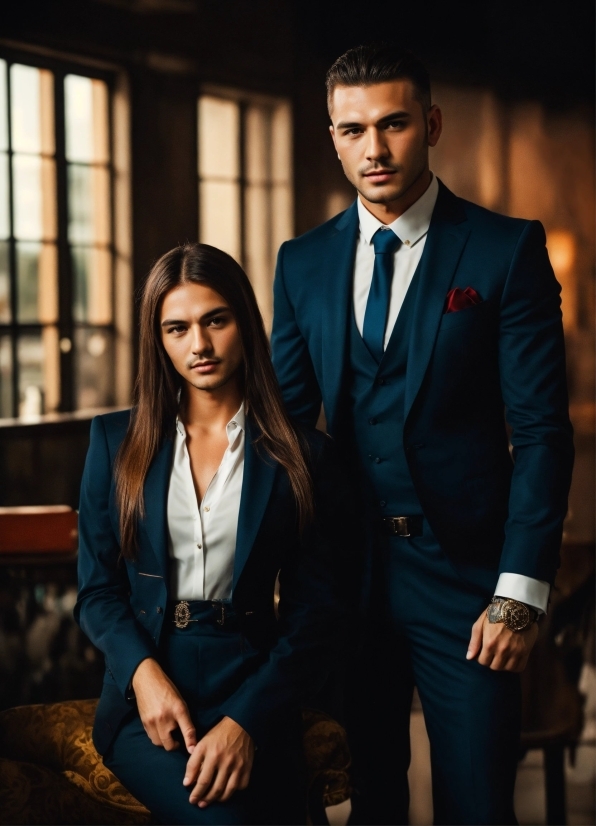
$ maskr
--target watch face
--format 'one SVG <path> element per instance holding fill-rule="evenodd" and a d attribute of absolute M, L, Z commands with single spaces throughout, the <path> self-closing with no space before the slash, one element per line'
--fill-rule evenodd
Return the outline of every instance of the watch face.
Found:
<path fill-rule="evenodd" d="M 520 631 L 526 628 L 530 622 L 530 615 L 528 607 L 522 603 L 512 600 L 508 600 L 502 605 L 503 619 L 508 628 L 514 631 Z"/>
<path fill-rule="evenodd" d="M 494 603 L 492 603 L 488 606 L 487 613 L 488 621 L 493 624 L 502 621 L 501 614 L 501 609 L 502 605 L 499 601 Z"/>

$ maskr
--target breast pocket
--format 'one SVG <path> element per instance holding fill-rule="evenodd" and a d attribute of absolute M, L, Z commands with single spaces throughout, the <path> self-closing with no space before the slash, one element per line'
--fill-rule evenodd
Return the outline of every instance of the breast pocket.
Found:
<path fill-rule="evenodd" d="M 491 316 L 491 312 L 494 302 L 491 300 L 487 300 L 480 303 L 452 313 L 445 313 L 440 321 L 439 334 L 452 329 L 463 328 L 467 325 L 471 327 L 478 324 L 484 324 Z"/>

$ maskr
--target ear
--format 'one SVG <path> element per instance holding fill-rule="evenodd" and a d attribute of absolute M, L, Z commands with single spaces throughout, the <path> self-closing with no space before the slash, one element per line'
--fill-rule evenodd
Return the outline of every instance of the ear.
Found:
<path fill-rule="evenodd" d="M 333 125 L 329 125 L 329 131 L 336 150 L 337 152 L 337 145 L 335 133 Z"/>
<path fill-rule="evenodd" d="M 427 114 L 428 134 L 428 146 L 433 147 L 437 144 L 442 132 L 442 113 L 440 109 L 437 105 L 432 105 Z"/>

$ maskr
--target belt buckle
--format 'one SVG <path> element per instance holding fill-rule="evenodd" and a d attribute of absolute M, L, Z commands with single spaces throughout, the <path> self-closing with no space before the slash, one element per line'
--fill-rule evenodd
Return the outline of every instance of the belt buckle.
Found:
<path fill-rule="evenodd" d="M 176 603 L 174 610 L 174 622 L 177 628 L 182 629 L 186 628 L 191 620 L 190 617 L 190 609 L 188 601 L 184 600 Z"/>
<path fill-rule="evenodd" d="M 393 534 L 399 536 L 406 537 L 410 537 L 410 533 L 408 523 L 408 517 L 402 516 L 398 517 L 392 517 Z"/>

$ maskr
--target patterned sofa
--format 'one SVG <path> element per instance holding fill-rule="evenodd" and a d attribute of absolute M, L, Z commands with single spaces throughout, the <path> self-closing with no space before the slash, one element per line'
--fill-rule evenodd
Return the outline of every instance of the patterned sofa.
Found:
<path fill-rule="evenodd" d="M 20 706 L 0 712 L 0 824 L 147 824 L 152 822 L 150 812 L 135 799 L 103 764 L 92 743 L 91 730 L 97 700 L 83 700 L 42 705 Z M 339 724 L 320 712 L 306 710 L 303 715 L 305 752 L 308 766 L 309 789 L 308 804 L 311 824 L 326 823 L 325 807 L 343 802 L 350 796 L 349 766 L 350 762 L 345 733 Z"/>

